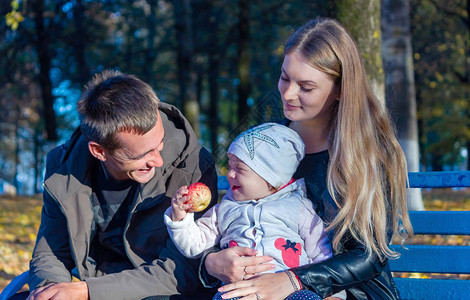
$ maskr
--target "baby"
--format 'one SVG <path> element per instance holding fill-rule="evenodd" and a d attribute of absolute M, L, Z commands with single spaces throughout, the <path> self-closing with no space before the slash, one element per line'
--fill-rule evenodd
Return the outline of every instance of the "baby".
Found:
<path fill-rule="evenodd" d="M 292 177 L 304 155 L 304 145 L 299 135 L 288 127 L 274 123 L 266 123 L 249 129 L 241 134 L 232 142 L 227 153 L 229 160 L 227 177 L 230 187 L 222 201 L 214 206 L 195 222 L 193 213 L 186 213 L 190 205 L 185 203 L 188 199 L 186 186 L 180 187 L 172 199 L 171 207 L 167 209 L 164 217 L 170 236 L 183 255 L 192 258 L 197 258 L 207 249 L 215 245 L 225 248 L 237 246 L 254 248 L 261 255 L 271 256 L 276 267 L 273 272 L 283 271 L 306 264 L 324 261 L 332 256 L 332 250 L 322 221 L 315 212 L 311 201 L 306 198 L 306 190 L 303 178 L 295 181 Z M 302 290 L 291 294 L 288 299 L 298 299 L 302 293 L 301 299 L 321 299 L 314 292 Z M 294 278 L 294 291 L 301 287 L 301 283 Z M 333 296 L 345 299 L 345 293 L 341 292 Z M 293 272 L 286 272 L 291 279 Z M 215 298 L 220 299 L 219 292 Z"/>

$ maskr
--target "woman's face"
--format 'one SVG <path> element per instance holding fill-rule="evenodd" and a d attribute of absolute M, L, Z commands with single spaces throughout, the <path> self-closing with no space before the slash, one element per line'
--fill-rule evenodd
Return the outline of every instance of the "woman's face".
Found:
<path fill-rule="evenodd" d="M 278 88 L 281 95 L 283 106 L 283 110 L 285 117 L 292 121 L 306 121 L 315 120 L 318 125 L 326 124 L 330 118 L 334 102 L 339 99 L 339 95 L 335 95 L 334 81 L 325 73 L 311 66 L 303 56 L 296 51 L 285 56 L 282 66 L 280 80 L 279 78 Z"/>

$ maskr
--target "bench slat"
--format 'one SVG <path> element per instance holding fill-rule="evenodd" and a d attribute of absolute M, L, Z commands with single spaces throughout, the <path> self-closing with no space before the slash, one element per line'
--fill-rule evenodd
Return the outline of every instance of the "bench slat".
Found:
<path fill-rule="evenodd" d="M 405 245 L 408 250 L 398 245 L 391 245 L 391 248 L 401 253 L 401 257 L 397 260 L 391 259 L 389 262 L 391 270 L 395 272 L 414 272 L 437 273 L 441 273 L 470 274 L 470 246 L 442 246 L 420 245 Z"/>
<path fill-rule="evenodd" d="M 424 279 L 400 278 L 393 278 L 400 292 L 401 299 L 468 299 L 470 292 L 470 280 Z"/>
<path fill-rule="evenodd" d="M 441 188 L 452 187 L 470 187 L 470 171 L 449 171 L 445 172 L 408 172 L 409 183 L 411 188 L 428 188 L 437 187 Z M 224 190 L 228 189 L 229 185 L 227 180 L 225 176 L 218 175 L 218 190 Z"/>
<path fill-rule="evenodd" d="M 461 187 L 470 187 L 470 171 L 448 171 L 446 172 L 409 172 L 408 175 L 409 180 L 410 188 L 432 188 Z M 228 189 L 229 185 L 227 180 L 225 176 L 218 175 L 218 190 L 224 190 Z"/>
<path fill-rule="evenodd" d="M 440 171 L 438 172 L 409 172 L 408 175 L 410 187 L 415 188 L 430 188 L 437 187 L 441 188 L 452 187 L 470 187 L 470 171 Z"/>
<path fill-rule="evenodd" d="M 218 178 L 218 190 L 225 190 L 229 189 L 229 184 L 227 179 L 226 176 L 223 176 L 219 175 Z"/>
<path fill-rule="evenodd" d="M 409 211 L 410 217 L 413 227 L 414 233 L 423 235 L 428 234 L 455 235 L 470 235 L 470 211 Z"/>

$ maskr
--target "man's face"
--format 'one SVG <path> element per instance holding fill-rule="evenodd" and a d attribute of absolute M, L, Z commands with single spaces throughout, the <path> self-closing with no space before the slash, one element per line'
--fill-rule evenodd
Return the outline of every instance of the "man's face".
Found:
<path fill-rule="evenodd" d="M 131 179 L 139 183 L 146 183 L 152 179 L 155 173 L 155 167 L 160 167 L 164 164 L 160 153 L 163 147 L 164 130 L 160 114 L 159 112 L 157 124 L 148 132 L 143 135 L 139 135 L 133 132 L 126 131 L 117 133 L 116 137 L 121 146 L 112 152 L 103 149 L 105 159 L 102 161 L 108 174 L 117 180 L 126 180 Z"/>

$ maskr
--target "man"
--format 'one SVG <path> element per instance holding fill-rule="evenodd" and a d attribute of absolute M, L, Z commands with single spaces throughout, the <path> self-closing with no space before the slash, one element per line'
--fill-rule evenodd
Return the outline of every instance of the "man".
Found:
<path fill-rule="evenodd" d="M 42 217 L 36 244 L 30 264 L 30 275 L 29 282 L 31 299 L 47 299 L 54 297 L 66 299 L 139 299 L 156 295 L 203 295 L 205 290 L 201 287 L 197 272 L 199 261 L 187 259 L 179 253 L 169 237 L 163 219 L 164 211 L 170 206 L 170 198 L 180 186 L 199 181 L 209 186 L 213 194 L 212 205 L 216 201 L 217 189 L 217 177 L 213 160 L 208 151 L 200 146 L 190 124 L 175 107 L 160 102 L 151 87 L 134 76 L 115 71 L 104 71 L 93 78 L 87 85 L 78 105 L 80 117 L 80 130 L 76 130 L 68 142 L 54 149 L 48 154 L 44 185 Z M 71 282 L 71 271 L 75 267 L 81 282 Z"/>

